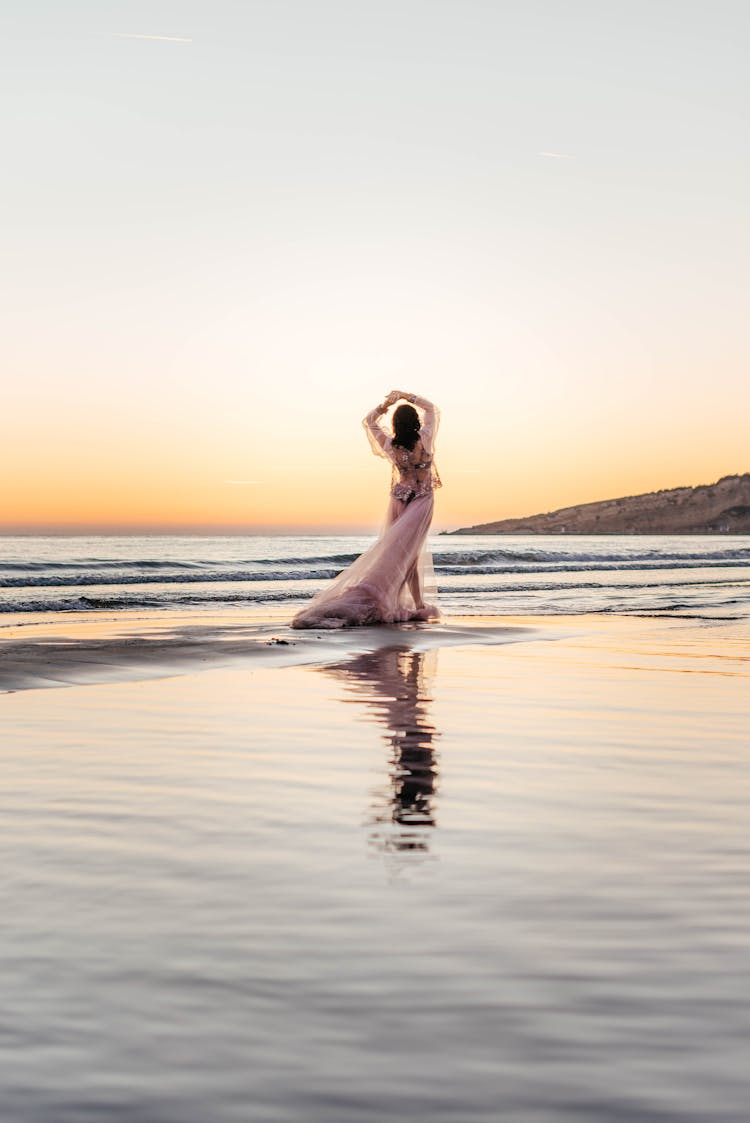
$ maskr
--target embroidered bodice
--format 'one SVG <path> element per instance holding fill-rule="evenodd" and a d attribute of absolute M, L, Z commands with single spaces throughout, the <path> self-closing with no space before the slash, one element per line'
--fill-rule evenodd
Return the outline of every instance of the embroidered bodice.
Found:
<path fill-rule="evenodd" d="M 419 440 L 413 450 L 391 444 L 391 459 L 399 474 L 399 478 L 392 481 L 391 493 L 396 498 L 406 501 L 428 493 L 440 484 L 435 482 L 432 470 L 433 459 L 427 453 Z"/>

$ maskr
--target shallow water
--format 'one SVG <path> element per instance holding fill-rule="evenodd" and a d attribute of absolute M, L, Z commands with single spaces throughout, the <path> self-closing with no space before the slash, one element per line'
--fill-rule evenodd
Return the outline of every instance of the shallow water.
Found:
<path fill-rule="evenodd" d="M 209 671 L 170 680 L 21 693 L 3 698 L 5 810 L 2 846 L 8 896 L 0 940 L 5 964 L 0 1005 L 5 1074 L 0 1115 L 17 1123 L 235 1123 L 380 1123 L 387 1119 L 443 1123 L 660 1120 L 678 1123 L 738 1123 L 747 1119 L 748 842 L 747 649 L 688 626 L 649 632 L 642 621 L 622 621 L 616 634 L 602 626 L 558 642 L 536 639 L 506 647 L 418 652 L 395 645 L 326 667 Z"/>

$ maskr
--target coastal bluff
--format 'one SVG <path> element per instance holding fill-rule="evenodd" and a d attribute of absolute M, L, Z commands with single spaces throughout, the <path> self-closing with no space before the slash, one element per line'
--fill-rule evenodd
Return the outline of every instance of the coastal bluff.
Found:
<path fill-rule="evenodd" d="M 548 513 L 481 524 L 456 530 L 451 534 L 571 534 L 586 535 L 603 534 L 684 535 L 713 534 L 750 534 L 750 473 L 722 477 L 714 484 L 678 488 L 572 506 Z"/>

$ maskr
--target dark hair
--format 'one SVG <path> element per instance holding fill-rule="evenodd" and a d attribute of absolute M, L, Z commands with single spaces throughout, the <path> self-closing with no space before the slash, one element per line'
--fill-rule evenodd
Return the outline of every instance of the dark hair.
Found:
<path fill-rule="evenodd" d="M 415 446 L 420 433 L 421 423 L 416 409 L 411 404 L 401 404 L 395 411 L 393 415 L 393 435 L 392 445 L 405 448 L 411 451 Z"/>

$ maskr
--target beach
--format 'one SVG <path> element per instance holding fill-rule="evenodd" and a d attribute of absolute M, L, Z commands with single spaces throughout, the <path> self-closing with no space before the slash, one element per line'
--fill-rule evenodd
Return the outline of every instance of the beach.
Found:
<path fill-rule="evenodd" d="M 747 189 L 748 5 L 457 2 L 88 3 L 9 4 L 3 23 L 5 267 L 0 595 L 0 852 L 5 881 L 0 916 L 0 1123 L 750 1123 L 750 843 L 750 527 Z"/>
<path fill-rule="evenodd" d="M 16 617 L 3 628 L 0 652 L 8 901 L 2 935 L 4 1048 L 11 1061 L 3 1093 L 3 1116 L 23 1123 L 91 1121 L 362 1123 L 425 1118 L 437 1123 L 657 1120 L 740 1123 L 750 1091 L 743 1051 L 750 1024 L 744 993 L 747 974 L 748 626 L 745 617 L 699 619 L 604 615 L 446 617 L 441 624 L 294 634 L 282 612 L 127 613 Z"/>

